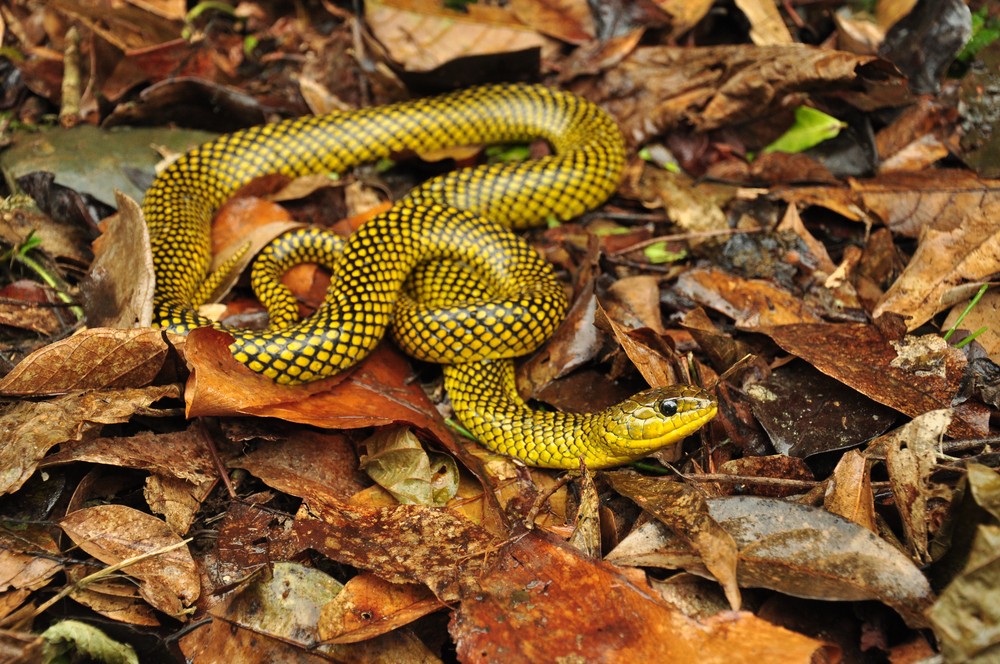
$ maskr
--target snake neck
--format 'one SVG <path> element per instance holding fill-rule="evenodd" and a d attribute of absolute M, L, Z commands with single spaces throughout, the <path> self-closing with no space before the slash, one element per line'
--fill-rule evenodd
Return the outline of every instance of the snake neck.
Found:
<path fill-rule="evenodd" d="M 603 423 L 600 414 L 583 414 L 533 410 L 521 398 L 516 389 L 514 366 L 508 359 L 443 366 L 444 383 L 456 413 L 462 412 L 462 421 L 479 442 L 498 453 L 516 457 L 535 467 L 566 469 L 579 469 L 581 460 L 590 468 L 598 468 L 621 463 L 635 457 L 623 459 L 609 457 L 608 452 L 601 440 L 600 430 Z"/>

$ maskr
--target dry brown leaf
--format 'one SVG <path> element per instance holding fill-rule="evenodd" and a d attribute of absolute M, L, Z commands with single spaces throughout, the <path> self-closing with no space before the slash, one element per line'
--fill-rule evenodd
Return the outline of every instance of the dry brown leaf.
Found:
<path fill-rule="evenodd" d="M 533 532 L 511 543 L 497 565 L 470 583 L 449 627 L 461 661 L 527 662 L 542 661 L 642 662 L 667 661 L 677 664 L 755 664 L 772 661 L 810 663 L 812 657 L 836 657 L 836 648 L 776 626 L 747 613 L 727 613 L 702 621 L 692 620 L 660 601 L 648 587 L 639 584 L 614 566 L 584 557 L 567 545 Z"/>
<path fill-rule="evenodd" d="M 945 505 L 952 494 L 950 490 L 931 481 L 931 476 L 936 468 L 936 457 L 938 446 L 952 420 L 952 412 L 948 409 L 926 412 L 878 441 L 880 448 L 885 450 L 887 468 L 896 506 L 901 518 L 904 534 L 914 559 L 919 563 L 930 563 L 929 551 L 932 499 L 943 499 Z"/>
<path fill-rule="evenodd" d="M 824 499 L 824 508 L 833 514 L 837 514 L 874 532 L 878 532 L 874 508 L 874 498 L 872 490 L 870 473 L 866 458 L 857 450 L 850 450 L 842 456 L 831 474 Z"/>
<path fill-rule="evenodd" d="M 169 20 L 179 21 L 183 20 L 187 12 L 185 0 L 127 0 L 128 3 Z"/>
<path fill-rule="evenodd" d="M 700 132 L 773 116 L 777 111 L 799 104 L 803 92 L 821 89 L 831 94 L 873 81 L 890 86 L 901 81 L 899 75 L 878 71 L 868 75 L 866 67 L 874 58 L 796 44 L 785 46 L 760 47 L 743 45 L 695 48 L 649 47 L 638 49 L 607 74 L 598 88 L 579 89 L 590 98 L 604 103 L 619 121 L 628 142 L 640 145 L 658 134 L 687 121 Z"/>
<path fill-rule="evenodd" d="M 80 461 L 146 470 L 155 474 L 166 475 L 201 485 L 209 485 L 215 482 L 217 471 L 208 452 L 207 433 L 201 423 L 195 422 L 186 431 L 159 433 L 144 431 L 129 437 L 103 437 L 73 442 L 63 446 L 57 453 L 46 457 L 40 467 L 46 467 Z"/>
<path fill-rule="evenodd" d="M 42 347 L 24 359 L 0 381 L 0 393 L 7 395 L 27 395 L 36 396 L 62 394 L 77 390 L 144 387 L 154 379 L 164 364 L 168 347 L 161 330 L 145 328 L 123 330 L 119 329 L 96 328 L 83 331 L 73 336 Z"/>
<path fill-rule="evenodd" d="M 1000 181 L 977 181 L 972 190 L 928 192 L 924 190 L 911 192 L 905 197 L 916 209 L 913 216 L 931 214 L 931 222 L 920 231 L 918 248 L 903 273 L 893 284 L 873 311 L 874 317 L 890 311 L 906 316 L 908 329 L 913 330 L 953 303 L 947 299 L 951 291 L 969 282 L 981 282 L 1000 271 L 1000 228 L 995 222 L 1000 216 Z M 897 205 L 906 203 L 897 200 Z"/>
<path fill-rule="evenodd" d="M 407 662 L 430 664 L 436 660 L 424 644 L 406 629 L 400 630 L 357 644 L 330 644 L 321 642 L 317 629 L 322 607 L 334 599 L 342 587 L 336 580 L 319 570 L 288 562 L 278 562 L 209 610 L 213 617 L 212 628 L 198 630 L 182 640 L 181 645 L 189 661 L 228 661 L 252 664 L 270 662 L 355 662 L 361 664 L 386 664 L 390 662 Z M 315 649 L 317 656 L 310 654 Z"/>
<path fill-rule="evenodd" d="M 994 363 L 1000 364 L 1000 324 L 996 323 L 1000 320 L 1000 289 L 993 288 L 985 293 L 964 318 L 960 327 L 971 332 L 986 328 L 983 332 L 976 337 L 976 342 L 980 344 Z M 951 329 L 968 306 L 968 302 L 962 302 L 955 306 L 949 313 L 941 327 L 945 329 Z"/>
<path fill-rule="evenodd" d="M 595 27 L 589 4 L 586 0 L 511 0 L 510 9 L 521 22 L 541 33 L 572 44 L 582 44 L 595 38 Z"/>
<path fill-rule="evenodd" d="M 33 281 L 25 279 L 18 279 L 0 289 L 0 325 L 14 327 L 35 332 L 44 337 L 51 337 L 64 328 L 73 325 L 66 312 L 51 289 Z"/>
<path fill-rule="evenodd" d="M 660 305 L 660 287 L 658 278 L 651 275 L 635 275 L 620 278 L 608 288 L 603 302 L 605 311 L 609 318 L 614 320 L 629 329 L 647 327 L 660 336 L 665 333 Z"/>
<path fill-rule="evenodd" d="M 36 590 L 46 585 L 51 577 L 63 569 L 63 565 L 58 561 L 59 547 L 49 533 L 38 526 L 28 526 L 17 531 L 9 530 L 0 530 L 0 595 L 13 590 Z"/>
<path fill-rule="evenodd" d="M 419 618 L 446 607 L 424 586 L 413 584 L 396 584 L 387 582 L 372 574 L 363 572 L 349 580 L 338 595 L 322 608 L 317 628 L 318 635 L 325 642 L 339 644 L 360 642 L 390 632 Z"/>
<path fill-rule="evenodd" d="M 572 304 L 563 321 L 543 347 L 518 368 L 519 383 L 529 396 L 536 397 L 541 390 L 553 381 L 568 374 L 594 359 L 601 350 L 605 336 L 594 324 L 595 311 L 598 305 L 594 281 L 590 281 L 581 288 L 579 295 Z"/>
<path fill-rule="evenodd" d="M 671 18 L 671 37 L 680 36 L 698 24 L 711 8 L 713 4 L 713 0 L 652 0 L 656 5 Z"/>
<path fill-rule="evenodd" d="M 102 235 L 94 243 L 95 257 L 87 276 L 81 286 L 88 324 L 93 327 L 130 328 L 137 326 L 148 327 L 152 324 L 153 311 L 152 302 L 155 279 L 148 230 L 141 209 L 137 203 L 120 192 L 115 192 L 119 213 L 104 222 Z"/>
<path fill-rule="evenodd" d="M 54 0 L 48 4 L 50 8 L 83 24 L 122 51 L 148 48 L 180 37 L 180 26 L 177 22 L 139 8 L 123 5 L 106 0 Z"/>
<path fill-rule="evenodd" d="M 647 329 L 631 331 L 625 326 L 613 319 L 598 304 L 598 320 L 604 319 L 629 359 L 650 386 L 657 387 L 675 384 L 681 381 L 671 360 L 676 354 L 664 339 Z"/>
<path fill-rule="evenodd" d="M 411 370 L 403 357 L 386 344 L 379 345 L 373 353 L 353 371 L 309 384 L 291 387 L 279 385 L 236 362 L 228 350 L 231 339 L 228 335 L 209 328 L 201 328 L 188 335 L 184 352 L 192 372 L 185 394 L 188 417 L 238 415 L 279 418 L 287 421 L 327 428 L 357 428 L 401 423 L 413 425 L 432 432 L 447 446 L 453 440 L 440 416 L 418 384 L 411 381 Z"/>
<path fill-rule="evenodd" d="M 669 480 L 644 477 L 632 471 L 604 472 L 615 491 L 633 500 L 647 512 L 666 525 L 679 537 L 685 540 L 700 556 L 704 565 L 723 588 L 733 610 L 739 610 L 742 601 L 736 576 L 738 556 L 736 541 L 709 514 L 705 496 L 697 488 Z"/>
<path fill-rule="evenodd" d="M 548 41 L 532 29 L 522 23 L 510 12 L 502 8 L 477 4 L 466 5 L 466 13 L 447 9 L 435 0 L 371 0 L 365 3 L 365 21 L 392 59 L 409 71 L 427 71 L 460 57 L 510 52 L 546 47 Z"/>
<path fill-rule="evenodd" d="M 110 619 L 132 625 L 157 626 L 161 624 L 156 612 L 142 597 L 133 581 L 125 579 L 106 579 L 75 590 L 69 596 L 75 601 Z M 75 583 L 94 570 L 86 568 L 79 568 L 67 572 L 68 579 Z"/>
<path fill-rule="evenodd" d="M 147 479 L 144 495 L 153 512 L 163 515 L 173 530 L 180 534 L 187 532 L 196 513 L 216 482 L 217 472 L 208 451 L 207 431 L 197 422 L 186 431 L 162 433 L 143 432 L 131 437 L 99 438 L 67 444 L 57 453 L 47 457 L 38 465 L 42 468 L 78 461 L 142 469 L 152 473 Z"/>
<path fill-rule="evenodd" d="M 364 474 L 358 471 L 358 458 L 353 446 L 342 433 L 314 431 L 304 427 L 288 428 L 288 436 L 276 441 L 262 441 L 254 449 L 232 460 L 230 466 L 245 469 L 271 487 L 287 494 L 301 498 L 309 502 L 328 497 L 344 501 L 369 485 Z"/>
<path fill-rule="evenodd" d="M 0 494 L 16 491 L 33 473 L 39 461 L 52 446 L 73 440 L 80 440 L 95 436 L 102 425 L 125 422 L 136 412 L 163 398 L 179 398 L 179 388 L 173 385 L 136 389 L 97 391 L 70 395 L 43 402 L 20 401 L 0 416 L 0 438 L 6 442 L 0 448 Z"/>
<path fill-rule="evenodd" d="M 760 46 L 785 45 L 794 43 L 792 36 L 784 22 L 776 4 L 771 0 L 735 0 L 735 4 L 746 17 L 750 25 L 750 37 L 754 44 Z"/>
<path fill-rule="evenodd" d="M 806 462 L 799 458 L 785 454 L 774 454 L 759 456 L 748 456 L 723 462 L 718 468 L 719 473 L 750 478 L 769 478 L 791 480 L 802 482 L 815 482 L 815 477 Z M 802 493 L 800 486 L 787 486 L 762 484 L 753 488 L 754 495 L 765 497 L 787 497 Z M 726 493 L 738 493 L 736 490 Z"/>
<path fill-rule="evenodd" d="M 769 281 L 744 279 L 716 269 L 695 268 L 684 273 L 679 279 L 675 288 L 677 292 L 707 308 L 714 309 L 734 319 L 737 327 L 751 331 L 800 323 L 820 323 L 821 319 L 803 300 Z"/>
<path fill-rule="evenodd" d="M 71 512 L 60 521 L 60 526 L 80 548 L 110 566 L 136 556 L 152 553 L 183 542 L 162 520 L 122 505 L 101 505 Z M 181 547 L 154 555 L 123 568 L 123 573 L 138 580 L 140 593 L 152 606 L 177 619 L 183 619 L 189 608 L 200 595 L 200 584 L 196 564 L 187 548 Z"/>

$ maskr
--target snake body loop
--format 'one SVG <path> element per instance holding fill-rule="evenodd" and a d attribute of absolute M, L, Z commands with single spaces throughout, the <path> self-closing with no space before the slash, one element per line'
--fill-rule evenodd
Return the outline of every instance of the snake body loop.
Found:
<path fill-rule="evenodd" d="M 500 85 L 359 111 L 293 119 L 232 133 L 193 150 L 166 169 L 148 191 L 142 208 L 149 226 L 156 277 L 154 323 L 181 332 L 212 323 L 194 311 L 227 275 L 231 262 L 210 275 L 209 227 L 212 215 L 231 194 L 258 176 L 277 173 L 291 177 L 320 172 L 342 172 L 356 165 L 408 151 L 431 151 L 451 146 L 546 139 L 553 155 L 519 164 L 500 164 L 461 170 L 431 179 L 342 243 L 311 232 L 287 235 L 263 252 L 270 268 L 255 271 L 252 282 L 271 312 L 272 326 L 264 331 L 233 330 L 232 355 L 251 369 L 283 384 L 307 382 L 340 372 L 367 356 L 394 320 L 394 335 L 406 351 L 421 358 L 455 365 L 445 373 L 460 418 L 474 423 L 487 445 L 539 465 L 574 468 L 582 457 L 593 467 L 614 464 L 677 440 L 715 415 L 715 401 L 705 394 L 643 397 L 643 407 L 627 406 L 612 413 L 559 417 L 534 417 L 513 390 L 509 358 L 532 351 L 550 335 L 566 310 L 565 296 L 549 265 L 511 230 L 574 217 L 602 203 L 616 187 L 624 164 L 624 144 L 612 119 L 598 107 L 578 97 L 540 86 Z M 272 271 L 302 260 L 315 260 L 333 268 L 325 304 L 312 316 L 300 320 L 294 303 L 275 281 Z M 425 265 L 458 265 L 461 276 L 453 289 Z M 407 307 L 397 301 L 408 279 L 415 279 L 416 305 Z M 657 426 L 633 426 L 649 412 L 659 413 Z M 503 409 L 483 410 L 484 405 L 503 403 Z"/>

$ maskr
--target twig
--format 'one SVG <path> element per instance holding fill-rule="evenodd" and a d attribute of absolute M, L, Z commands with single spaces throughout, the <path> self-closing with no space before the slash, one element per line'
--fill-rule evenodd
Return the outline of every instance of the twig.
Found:
<path fill-rule="evenodd" d="M 81 92 L 80 65 L 80 36 L 76 26 L 69 28 L 66 34 L 66 45 L 63 63 L 63 76 L 61 90 L 61 106 L 59 116 L 59 121 L 61 125 L 68 128 L 76 125 L 79 121 Z"/>
<path fill-rule="evenodd" d="M 54 604 L 77 590 L 82 590 L 88 585 L 103 579 L 120 570 L 149 558 L 161 555 L 187 545 L 193 540 L 189 538 L 166 547 L 125 559 L 115 564 L 93 573 L 73 583 L 66 586 L 51 598 L 37 607 L 31 616 L 32 619 L 40 615 Z M 0 626 L 4 626 L 5 622 L 0 622 Z"/>

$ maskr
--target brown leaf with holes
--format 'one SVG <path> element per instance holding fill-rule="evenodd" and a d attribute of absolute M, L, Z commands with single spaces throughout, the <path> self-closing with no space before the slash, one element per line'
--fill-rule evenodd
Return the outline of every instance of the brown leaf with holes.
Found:
<path fill-rule="evenodd" d="M 161 552 L 184 541 L 161 520 L 123 505 L 100 505 L 73 511 L 60 521 L 60 526 L 80 548 L 105 563 L 113 565 L 132 557 L 148 554 L 152 556 L 124 567 L 122 573 L 138 581 L 140 593 L 152 606 L 177 619 L 183 619 L 186 611 L 200 595 L 200 585 L 196 565 L 188 549 L 184 546 Z"/>
<path fill-rule="evenodd" d="M 320 637 L 324 642 L 339 644 L 363 641 L 392 631 L 430 613 L 441 610 L 446 607 L 425 586 L 413 584 L 397 584 L 388 582 L 370 573 L 361 573 L 348 581 L 338 595 L 322 609 L 317 630 Z"/>
<path fill-rule="evenodd" d="M 667 661 L 677 664 L 709 663 L 750 664 L 771 661 L 810 663 L 813 657 L 836 657 L 837 648 L 771 624 L 748 613 L 729 612 L 699 622 L 662 602 L 644 582 L 609 564 L 586 558 L 567 545 L 533 531 L 512 543 L 496 565 L 480 576 L 470 579 L 449 629 L 456 643 L 460 661 L 588 661 L 592 662 Z"/>
<path fill-rule="evenodd" d="M 952 497 L 952 489 L 933 480 L 940 441 L 953 420 L 953 413 L 947 408 L 923 414 L 877 441 L 878 448 L 885 450 L 885 461 L 895 502 L 900 515 L 904 535 L 911 554 L 919 564 L 931 563 L 929 551 L 932 524 L 941 521 L 932 515 L 936 503 L 938 512 L 943 514 Z"/>
<path fill-rule="evenodd" d="M 353 371 L 312 383 L 291 387 L 280 385 L 263 376 L 254 373 L 234 360 L 228 349 L 231 338 L 227 334 L 203 327 L 188 335 L 184 353 L 192 372 L 185 394 L 188 417 L 238 415 L 279 418 L 287 421 L 327 428 L 357 428 L 403 423 L 410 424 L 432 432 L 444 443 L 451 441 L 451 435 L 440 416 L 418 384 L 410 381 L 412 372 L 405 359 L 386 344 L 381 345 Z"/>
<path fill-rule="evenodd" d="M 147 328 L 123 329 L 94 328 L 40 348 L 24 359 L 6 376 L 0 381 L 0 393 L 7 395 L 30 395 L 35 396 L 61 394 L 72 391 L 92 389 L 139 388 L 151 383 L 164 364 L 168 349 L 161 330 Z"/>
<path fill-rule="evenodd" d="M 80 440 L 95 436 L 104 424 L 121 423 L 127 421 L 135 412 L 147 409 L 151 403 L 164 398 L 179 398 L 179 388 L 171 385 L 138 389 L 95 391 L 69 395 L 42 402 L 20 401 L 0 416 L 0 439 L 6 442 L 0 446 L 0 494 L 16 491 L 32 475 L 39 461 L 52 446 L 73 440 Z"/>
<path fill-rule="evenodd" d="M 498 541 L 481 527 L 448 511 L 420 505 L 396 505 L 385 507 L 360 506 L 329 498 L 314 500 L 303 506 L 296 517 L 294 531 L 302 548 L 310 548 L 334 560 L 369 571 L 392 583 L 421 583 L 427 585 L 443 602 L 456 599 L 459 581 L 476 576 L 499 545 Z"/>

